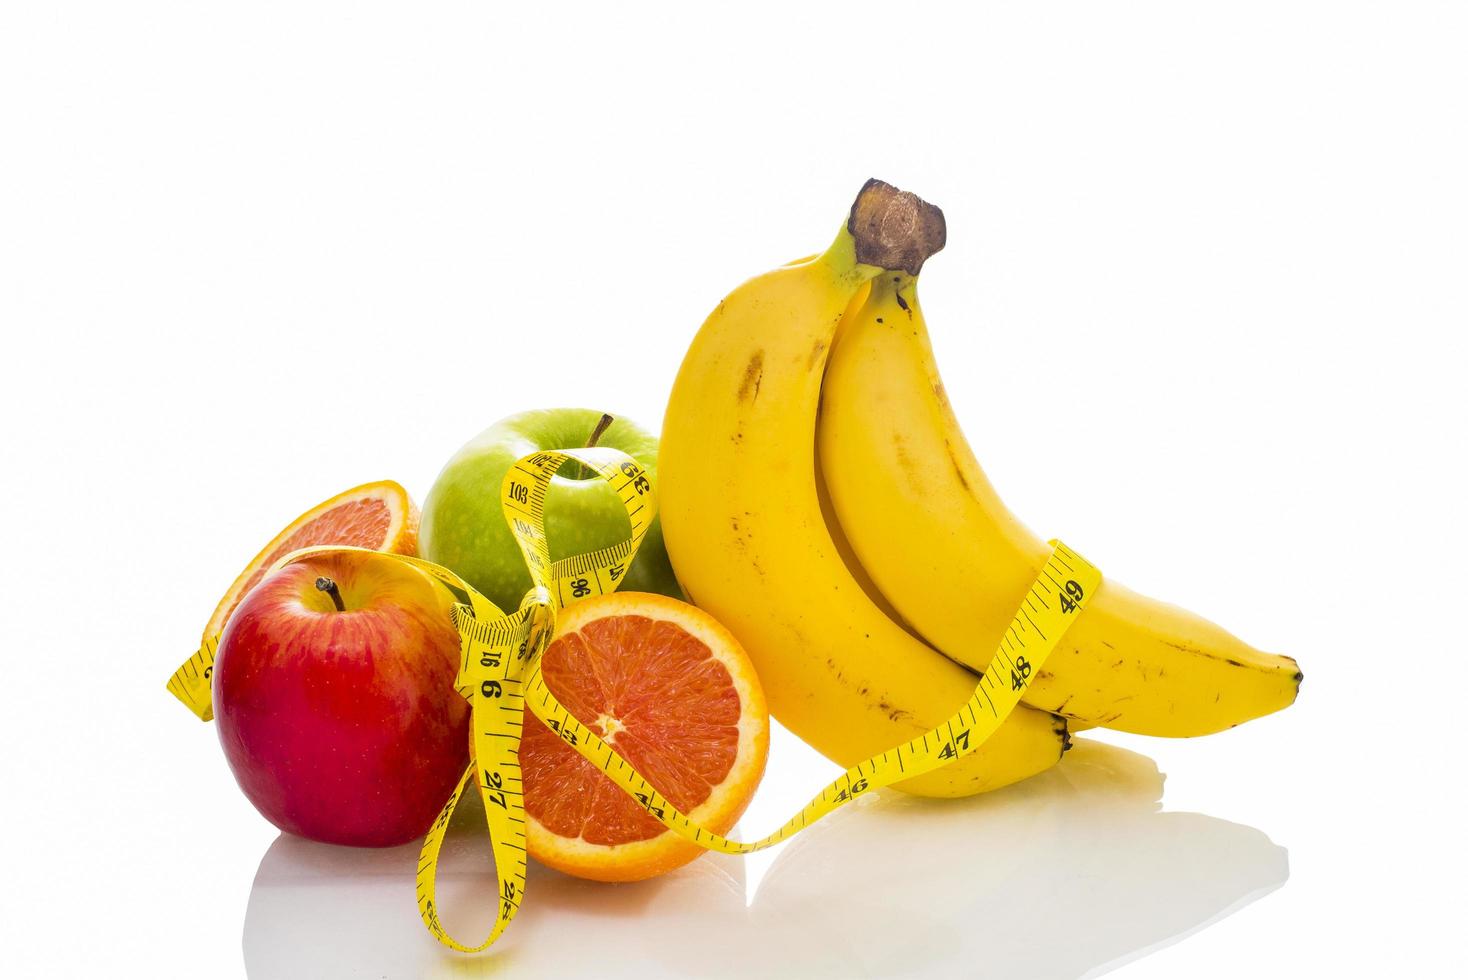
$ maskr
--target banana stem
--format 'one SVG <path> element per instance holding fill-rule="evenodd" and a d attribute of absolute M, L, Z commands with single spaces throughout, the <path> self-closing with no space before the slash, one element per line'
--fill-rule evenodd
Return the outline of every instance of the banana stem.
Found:
<path fill-rule="evenodd" d="M 878 179 L 872 178 L 862 188 L 852 206 L 846 228 L 854 240 L 856 258 L 859 263 L 887 270 L 901 270 L 915 277 L 929 257 L 942 249 L 946 243 L 946 223 L 941 209 Z"/>

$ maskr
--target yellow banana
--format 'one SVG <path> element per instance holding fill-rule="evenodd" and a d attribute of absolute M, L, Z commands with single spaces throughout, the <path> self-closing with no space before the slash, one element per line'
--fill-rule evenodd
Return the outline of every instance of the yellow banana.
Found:
<path fill-rule="evenodd" d="M 957 662 L 982 671 L 1050 549 L 1002 504 L 967 444 L 944 393 L 916 292 L 916 277 L 897 271 L 875 279 L 865 302 L 844 317 L 826 373 L 818 435 L 821 469 L 841 528 L 878 589 L 921 636 Z M 1295 699 L 1302 676 L 1294 659 L 1260 652 L 1202 617 L 1138 594 L 1107 579 L 1033 681 L 1025 702 L 1091 725 L 1150 735 L 1191 736 L 1215 732 L 1286 707 Z"/>
<path fill-rule="evenodd" d="M 875 180 L 857 197 L 850 220 L 828 251 L 753 279 L 736 289 L 712 312 L 691 345 L 673 387 L 661 436 L 659 500 L 665 540 L 676 574 L 692 601 L 710 612 L 736 635 L 753 660 L 776 718 L 827 757 L 847 767 L 937 727 L 973 694 L 977 677 L 915 639 L 873 605 L 840 557 L 822 516 L 815 475 L 816 416 L 827 351 L 845 308 L 865 283 L 891 265 L 915 269 L 943 243 L 941 211 Z M 897 785 L 911 792 L 939 796 L 969 795 L 1016 781 L 1054 765 L 1068 743 L 1064 719 L 1021 706 L 980 750 L 936 772 Z"/>

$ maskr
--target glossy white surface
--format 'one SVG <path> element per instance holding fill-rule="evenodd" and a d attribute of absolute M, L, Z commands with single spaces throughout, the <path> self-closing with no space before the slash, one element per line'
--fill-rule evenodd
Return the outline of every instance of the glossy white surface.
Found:
<path fill-rule="evenodd" d="M 944 804 L 887 792 L 838 812 L 757 864 L 725 856 L 708 857 L 659 880 L 612 888 L 538 868 L 528 887 L 533 898 L 495 955 L 470 966 L 438 949 L 403 905 L 412 892 L 417 847 L 365 853 L 280 836 L 261 859 L 245 915 L 243 951 L 250 977 L 330 976 L 344 966 L 396 976 L 490 975 L 505 967 L 530 975 L 596 976 L 636 963 L 639 976 L 943 976 L 959 964 L 979 964 L 992 976 L 1074 977 L 1131 960 L 1205 926 L 1281 886 L 1289 876 L 1287 852 L 1256 829 L 1199 814 L 1161 812 L 1162 779 L 1150 759 L 1121 749 L 1082 741 L 1065 765 L 1004 793 Z M 457 911 L 448 927 L 465 937 L 480 931 L 495 894 L 484 847 L 473 845 L 477 812 L 456 821 L 461 838 L 442 866 L 441 904 Z"/>
<path fill-rule="evenodd" d="M 1468 683 L 1464 370 L 1468 363 L 1468 12 L 1458 5 L 1325 3 L 948 5 L 906 15 L 888 4 L 619 7 L 261 3 L 57 3 L 0 5 L 0 605 L 0 974 L 8 976 L 293 977 L 781 975 L 920 976 L 1193 978 L 1466 975 L 1461 695 Z M 192 720 L 162 689 L 240 564 L 284 521 L 338 489 L 391 475 L 422 499 L 444 459 L 485 424 L 524 407 L 579 402 L 656 422 L 690 333 L 723 293 L 747 276 L 823 245 L 868 175 L 920 191 L 946 209 L 950 244 L 924 271 L 923 298 L 949 395 L 996 487 L 1036 530 L 1062 536 L 1117 580 L 1191 607 L 1304 666 L 1303 697 L 1291 710 L 1206 740 L 1169 742 L 1102 734 L 1142 758 L 1095 750 L 1014 791 L 945 806 L 881 794 L 766 857 L 704 860 L 661 882 L 611 889 L 535 872 L 524 918 L 486 958 L 445 956 L 420 932 L 406 875 L 412 852 L 346 853 L 278 837 L 233 786 L 212 730 Z M 827 766 L 784 738 L 742 830 L 765 832 L 821 785 Z M 445 908 L 474 932 L 480 842 L 466 837 Z"/>

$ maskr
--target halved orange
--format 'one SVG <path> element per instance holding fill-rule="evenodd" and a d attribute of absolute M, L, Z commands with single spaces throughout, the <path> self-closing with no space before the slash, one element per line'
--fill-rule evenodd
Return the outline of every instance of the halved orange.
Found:
<path fill-rule="evenodd" d="M 669 597 L 633 592 L 593 597 L 560 612 L 555 638 L 543 655 L 542 670 L 547 686 L 566 709 L 606 741 L 676 807 L 700 825 L 721 834 L 730 829 L 746 807 L 764 771 L 769 741 L 768 709 L 753 666 L 735 638 L 706 612 Z M 520 750 L 530 854 L 542 863 L 575 876 L 606 881 L 633 881 L 664 873 L 695 859 L 703 850 L 666 829 L 597 768 L 564 743 L 527 709 Z"/>
<path fill-rule="evenodd" d="M 286 527 L 246 566 L 220 600 L 203 634 L 206 639 L 222 630 L 229 617 L 244 597 L 264 576 L 276 561 L 295 550 L 316 545 L 348 545 L 407 555 L 416 555 L 419 511 L 404 488 L 396 482 L 388 480 L 368 483 L 338 494 L 305 512 Z"/>

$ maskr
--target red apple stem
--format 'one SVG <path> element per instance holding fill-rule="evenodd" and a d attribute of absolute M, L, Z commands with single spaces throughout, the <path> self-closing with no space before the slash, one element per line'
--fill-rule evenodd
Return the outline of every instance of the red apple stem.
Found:
<path fill-rule="evenodd" d="M 318 578 L 315 583 L 316 588 L 321 591 L 328 593 L 332 599 L 336 609 L 339 612 L 345 612 L 345 606 L 340 593 L 339 588 L 335 582 L 331 578 L 323 576 Z"/>
<path fill-rule="evenodd" d="M 584 448 L 593 448 L 609 426 L 614 422 L 614 417 L 609 414 L 603 413 L 589 437 Z"/>

